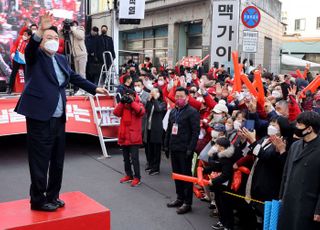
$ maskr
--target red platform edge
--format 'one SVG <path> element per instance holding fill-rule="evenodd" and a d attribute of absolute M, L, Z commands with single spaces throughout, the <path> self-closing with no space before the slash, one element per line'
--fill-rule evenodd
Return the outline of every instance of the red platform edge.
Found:
<path fill-rule="evenodd" d="M 97 229 L 110 229 L 110 210 L 81 192 L 77 191 L 75 192 L 69 192 L 61 194 L 60 198 L 65 201 L 66 205 L 65 207 L 61 208 L 54 212 L 50 212 L 32 211 L 30 208 L 30 200 L 26 199 L 2 203 L 0 203 L 0 229 L 38 230 L 42 229 L 51 230 L 69 230 L 75 229 L 80 230 Z"/>

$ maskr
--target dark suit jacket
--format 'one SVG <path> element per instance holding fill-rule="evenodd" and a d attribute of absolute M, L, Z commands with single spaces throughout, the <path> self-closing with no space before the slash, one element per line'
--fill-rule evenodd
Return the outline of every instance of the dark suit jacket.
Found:
<path fill-rule="evenodd" d="M 98 57 L 100 63 L 103 63 L 103 52 L 108 51 L 110 51 L 112 55 L 113 59 L 115 59 L 115 54 L 113 41 L 112 37 L 105 35 L 100 35 L 99 48 L 100 46 Z M 107 65 L 110 66 L 112 62 L 112 60 L 110 60 L 110 58 L 107 54 L 106 59 Z"/>
<path fill-rule="evenodd" d="M 26 64 L 25 87 L 15 109 L 16 112 L 30 118 L 43 121 L 49 120 L 55 112 L 59 99 L 59 95 L 61 93 L 64 107 L 66 104 L 66 99 L 65 88 L 69 82 L 83 89 L 92 94 L 95 94 L 96 86 L 80 76 L 81 75 L 75 73 L 70 67 L 65 56 L 56 53 L 54 57 L 66 78 L 65 82 L 60 87 L 56 75 L 51 57 L 49 56 L 39 47 L 40 43 L 31 38 L 29 43 L 26 48 L 25 53 Z"/>

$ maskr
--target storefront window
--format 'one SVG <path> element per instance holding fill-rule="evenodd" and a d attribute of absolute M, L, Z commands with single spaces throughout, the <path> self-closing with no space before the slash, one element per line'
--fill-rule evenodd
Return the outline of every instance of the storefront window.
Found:
<path fill-rule="evenodd" d="M 160 27 L 153 29 L 148 29 L 132 32 L 121 32 L 123 40 L 122 39 L 123 46 L 126 50 L 133 51 L 139 51 L 143 52 L 146 56 L 150 57 L 153 65 L 158 67 L 161 65 L 167 64 L 168 44 L 168 27 Z"/>

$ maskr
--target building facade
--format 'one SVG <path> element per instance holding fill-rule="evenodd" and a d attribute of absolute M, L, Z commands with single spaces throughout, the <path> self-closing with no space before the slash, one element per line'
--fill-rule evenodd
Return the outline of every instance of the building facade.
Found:
<path fill-rule="evenodd" d="M 283 0 L 282 20 L 285 25 L 285 29 L 283 37 L 283 44 L 282 48 L 284 53 L 306 60 L 311 62 L 320 63 L 320 13 L 319 11 L 320 1 L 307 0 L 303 1 L 295 1 Z"/>
<path fill-rule="evenodd" d="M 213 0 L 146 0 L 145 11 L 145 19 L 141 21 L 139 25 L 120 25 L 119 42 L 119 49 L 141 52 L 152 58 L 153 63 L 157 66 L 162 64 L 167 65 L 174 65 L 185 56 L 198 56 L 203 57 L 209 54 L 215 53 L 211 51 L 212 43 Z M 238 17 L 239 24 L 237 34 L 237 48 L 242 59 L 245 58 L 252 59 L 255 65 L 262 64 L 269 70 L 275 72 L 279 71 L 280 61 L 280 49 L 283 30 L 281 22 L 281 3 L 277 0 L 261 0 L 245 1 L 234 0 L 239 6 L 239 16 L 246 6 L 250 5 L 254 5 L 259 8 L 261 15 L 261 20 L 259 26 L 252 30 L 259 32 L 257 52 L 252 54 L 242 52 L 242 34 L 245 29 Z M 106 23 L 111 29 L 111 14 L 106 12 L 100 12 L 91 15 L 92 21 L 92 25 L 100 26 Z M 207 67 L 211 66 L 213 63 L 209 58 L 206 63 Z M 120 64 L 126 60 L 126 56 L 119 59 Z"/>

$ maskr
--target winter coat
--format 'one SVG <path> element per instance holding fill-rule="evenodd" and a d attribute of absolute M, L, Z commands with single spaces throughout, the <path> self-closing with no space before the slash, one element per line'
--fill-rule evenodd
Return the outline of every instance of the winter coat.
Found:
<path fill-rule="evenodd" d="M 136 97 L 134 101 L 130 104 L 127 104 L 119 103 L 114 110 L 114 115 L 118 117 L 121 117 L 120 125 L 118 135 L 118 144 L 122 146 L 135 145 L 141 145 L 142 143 L 142 118 L 145 112 L 145 109 L 142 103 L 140 103 L 139 97 Z"/>
<path fill-rule="evenodd" d="M 146 141 L 144 142 L 161 144 L 162 143 L 163 131 L 163 123 L 162 123 L 164 116 L 166 112 L 166 103 L 158 100 L 152 100 L 147 102 L 146 107 L 147 115 L 145 128 L 144 137 Z M 151 114 L 152 106 L 154 106 L 154 108 L 151 120 L 151 126 L 150 139 L 147 139 L 147 135 L 149 123 L 149 121 Z"/>
<path fill-rule="evenodd" d="M 200 131 L 200 116 L 199 112 L 192 107 L 188 104 L 180 110 L 175 108 L 170 112 L 167 131 L 166 134 L 165 141 L 164 145 L 166 150 L 167 149 L 173 152 L 182 152 L 186 153 L 188 151 L 194 151 L 197 143 L 198 138 Z M 172 135 L 172 128 L 174 123 L 178 123 L 178 135 Z M 176 116 L 179 110 L 180 114 L 179 118 L 176 122 Z"/>
<path fill-rule="evenodd" d="M 71 32 L 70 37 L 72 48 L 72 53 L 74 57 L 78 57 L 87 56 L 87 52 L 85 42 L 85 32 L 83 27 L 81 26 L 77 26 L 79 27 L 71 27 Z"/>
<path fill-rule="evenodd" d="M 211 157 L 209 157 L 209 167 L 205 169 L 205 170 L 207 174 L 209 170 L 210 171 L 222 173 L 217 177 L 213 179 L 212 180 L 212 187 L 222 186 L 220 185 L 225 184 L 227 187 L 231 181 L 233 174 L 233 167 L 234 161 L 233 163 L 232 157 L 234 153 L 234 147 L 232 144 L 231 146 L 224 150 L 216 154 L 215 154 Z"/>
<path fill-rule="evenodd" d="M 260 140 L 249 146 L 249 148 L 253 150 L 253 154 L 259 159 L 255 167 L 252 178 L 251 193 L 252 198 L 263 201 L 270 201 L 273 199 L 278 199 L 280 190 L 281 181 L 281 177 L 286 158 L 286 154 L 280 155 L 276 150 L 274 145 L 270 142 L 262 146 L 263 142 L 269 137 L 265 137 Z"/>
<path fill-rule="evenodd" d="M 289 150 L 287 160 L 284 169 L 281 188 L 280 197 L 282 200 L 282 209 L 281 207 L 278 230 L 302 230 L 300 229 L 316 230 L 320 229 L 320 223 L 313 222 L 314 214 L 320 215 L 320 159 L 319 155 L 320 137 L 319 135 L 316 139 L 306 144 L 301 140 L 294 142 Z"/>

